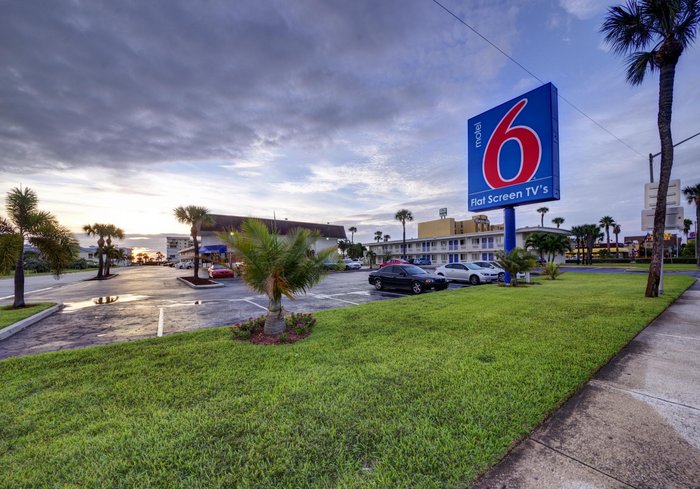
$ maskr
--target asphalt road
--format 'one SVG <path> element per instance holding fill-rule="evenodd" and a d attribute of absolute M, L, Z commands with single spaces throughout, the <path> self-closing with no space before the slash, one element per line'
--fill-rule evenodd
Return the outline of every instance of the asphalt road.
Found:
<path fill-rule="evenodd" d="M 87 280 L 95 276 L 95 272 L 66 275 L 58 282 L 51 277 L 27 277 L 27 298 L 33 302 L 51 301 L 65 303 L 64 309 L 0 343 L 0 358 L 152 337 L 229 324 L 265 313 L 267 302 L 266 296 L 255 293 L 239 279 L 219 280 L 225 287 L 210 289 L 193 289 L 175 279 L 179 276 L 191 276 L 192 270 L 181 270 L 165 267 L 131 267 L 117 270 L 118 274 L 115 278 L 104 281 Z M 390 299 L 407 295 L 401 291 L 376 291 L 367 281 L 369 270 L 332 273 L 307 293 L 292 301 L 283 297 L 283 305 L 288 311 L 307 312 Z M 12 280 L 1 280 L 0 285 L 0 303 L 12 303 Z M 451 288 L 463 287 L 458 284 L 450 284 Z"/>

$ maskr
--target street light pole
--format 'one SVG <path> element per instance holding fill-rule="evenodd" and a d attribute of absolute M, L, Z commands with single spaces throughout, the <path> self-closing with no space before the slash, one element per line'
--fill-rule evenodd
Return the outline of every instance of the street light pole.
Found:
<path fill-rule="evenodd" d="M 650 183 L 654 183 L 653 170 L 653 159 L 658 156 L 660 156 L 661 152 L 659 152 L 655 154 L 649 153 L 649 159 L 650 179 Z M 672 147 L 675 147 L 683 143 L 700 135 L 700 132 L 697 133 L 673 145 Z"/>

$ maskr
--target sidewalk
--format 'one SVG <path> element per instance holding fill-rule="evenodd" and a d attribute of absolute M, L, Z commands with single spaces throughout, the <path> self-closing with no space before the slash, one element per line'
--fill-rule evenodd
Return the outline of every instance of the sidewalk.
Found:
<path fill-rule="evenodd" d="M 700 281 L 696 283 L 643 331 L 586 385 L 498 464 L 477 481 L 476 488 L 696 488 L 700 488 Z"/>

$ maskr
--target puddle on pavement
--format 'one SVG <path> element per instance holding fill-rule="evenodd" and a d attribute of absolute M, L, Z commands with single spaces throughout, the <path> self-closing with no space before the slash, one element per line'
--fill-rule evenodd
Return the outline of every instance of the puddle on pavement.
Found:
<path fill-rule="evenodd" d="M 120 303 L 137 301 L 145 299 L 151 296 L 127 294 L 127 295 L 98 297 L 83 301 L 69 303 L 65 303 L 64 312 L 72 312 L 90 307 L 101 305 L 112 304 L 119 301 Z"/>

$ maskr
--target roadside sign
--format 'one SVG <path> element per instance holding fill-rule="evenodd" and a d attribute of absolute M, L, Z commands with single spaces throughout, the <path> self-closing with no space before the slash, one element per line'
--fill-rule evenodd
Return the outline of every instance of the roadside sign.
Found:
<path fill-rule="evenodd" d="M 679 206 L 680 207 L 667 207 L 666 212 L 665 229 L 683 229 L 684 213 L 684 208 Z M 644 209 L 641 216 L 642 226 L 642 230 L 647 231 L 653 231 L 654 225 L 654 219 L 655 209 Z"/>
<path fill-rule="evenodd" d="M 681 205 L 681 186 L 679 178 L 678 179 L 670 180 L 667 193 L 667 199 L 666 203 L 667 207 L 675 207 Z M 656 205 L 659 185 L 657 181 L 656 183 L 646 183 L 644 193 L 644 207 L 647 209 L 652 209 L 656 207 Z"/>
<path fill-rule="evenodd" d="M 559 167 L 558 106 L 556 86 L 548 83 L 468 120 L 468 211 L 481 211 L 560 199 Z"/>

